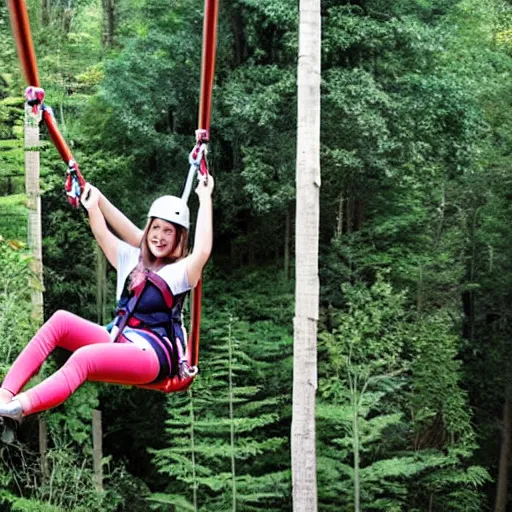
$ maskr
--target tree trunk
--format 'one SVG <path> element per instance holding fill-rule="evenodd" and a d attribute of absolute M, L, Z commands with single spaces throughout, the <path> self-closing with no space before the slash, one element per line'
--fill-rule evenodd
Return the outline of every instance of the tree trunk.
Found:
<path fill-rule="evenodd" d="M 106 48 L 112 48 L 114 44 L 115 24 L 115 0 L 102 0 L 103 16 L 104 33 L 103 38 L 103 43 Z"/>
<path fill-rule="evenodd" d="M 343 234 L 344 208 L 344 204 L 345 202 L 344 197 L 342 192 L 339 199 L 337 225 L 335 234 L 336 238 L 340 238 Z"/>
<path fill-rule="evenodd" d="M 471 251 L 470 274 L 470 282 L 472 285 L 475 281 L 476 267 L 476 259 L 477 255 L 476 246 L 477 238 L 476 240 L 477 222 L 479 212 L 479 208 L 477 207 L 473 215 L 471 229 Z M 472 289 L 470 289 L 469 292 L 470 307 L 471 313 L 469 320 L 469 338 L 472 342 L 474 340 L 475 332 L 475 297 L 474 293 Z"/>
<path fill-rule="evenodd" d="M 51 17 L 51 0 L 41 0 L 40 3 L 40 18 L 41 26 L 43 27 L 47 27 L 50 25 Z"/>
<path fill-rule="evenodd" d="M 291 216 L 290 207 L 288 206 L 286 211 L 285 226 L 284 252 L 284 275 L 287 282 L 289 277 L 290 257 L 290 249 L 291 227 Z"/>
<path fill-rule="evenodd" d="M 102 444 L 102 426 L 101 411 L 97 410 L 92 410 L 93 436 L 93 461 L 94 481 L 96 490 L 100 492 L 103 491 L 103 478 L 102 461 L 103 457 Z"/>
<path fill-rule="evenodd" d="M 501 445 L 499 465 L 499 471 L 496 494 L 496 499 L 494 512 L 506 512 L 507 508 L 509 463 L 510 457 L 511 429 L 511 400 L 507 397 L 504 404 L 503 414 L 502 440 Z"/>
<path fill-rule="evenodd" d="M 44 483 L 47 480 L 49 475 L 48 461 L 46 456 L 48 443 L 48 438 L 47 425 L 44 416 L 40 415 L 38 418 L 39 430 L 39 444 L 40 464 L 42 479 Z"/>
<path fill-rule="evenodd" d="M 228 340 L 229 374 L 229 404 L 230 426 L 230 437 L 231 459 L 232 487 L 232 512 L 236 512 L 237 508 L 237 499 L 236 476 L 235 442 L 235 432 L 233 396 L 233 350 L 232 327 L 230 321 L 229 328 Z"/>
<path fill-rule="evenodd" d="M 244 21 L 242 14 L 240 6 L 238 6 L 233 8 L 231 15 L 231 25 L 233 36 L 234 64 L 239 67 L 246 59 L 248 54 L 247 39 L 246 41 Z"/>
<path fill-rule="evenodd" d="M 64 34 L 69 34 L 71 31 L 71 29 L 74 17 L 74 12 L 72 8 L 68 6 L 68 7 L 65 8 L 61 10 L 60 14 L 61 16 L 62 30 Z"/>
<path fill-rule="evenodd" d="M 196 450 L 195 445 L 195 419 L 193 398 L 193 394 L 191 389 L 189 388 L 188 393 L 187 391 L 190 401 L 190 428 L 191 450 L 192 475 L 193 485 L 193 508 L 194 512 L 198 512 L 198 498 L 197 494 L 198 486 L 197 482 L 196 463 L 195 454 Z"/>
<path fill-rule="evenodd" d="M 353 218 L 353 201 L 352 197 L 349 195 L 347 196 L 346 205 L 346 233 L 350 234 L 351 232 L 352 234 Z"/>
<path fill-rule="evenodd" d="M 417 311 L 421 313 L 423 306 L 423 271 L 424 267 L 420 264 L 419 268 L 419 272 L 417 286 L 417 294 L 416 303 Z"/>
<path fill-rule="evenodd" d="M 317 512 L 315 405 L 315 398 L 317 386 L 317 351 L 316 344 L 319 307 L 318 248 L 319 226 L 320 145 L 321 20 L 319 0 L 300 0 L 298 82 L 297 147 L 296 182 L 297 187 L 296 204 L 296 284 L 295 297 L 293 402 L 291 435 L 293 506 L 294 512 Z"/>
<path fill-rule="evenodd" d="M 446 202 L 445 191 L 445 187 L 443 182 L 441 189 L 441 196 L 440 203 L 438 208 L 439 214 L 438 226 L 437 226 L 435 243 L 436 247 L 439 247 L 445 219 Z"/>

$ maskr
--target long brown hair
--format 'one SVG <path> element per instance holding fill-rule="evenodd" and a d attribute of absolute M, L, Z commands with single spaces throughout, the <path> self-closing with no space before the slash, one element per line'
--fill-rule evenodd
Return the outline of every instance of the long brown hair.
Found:
<path fill-rule="evenodd" d="M 147 240 L 148 234 L 155 217 L 151 217 L 148 221 L 144 230 L 140 246 L 140 255 L 138 264 L 133 270 L 130 275 L 130 291 L 138 286 L 145 278 L 145 270 L 150 268 L 157 258 L 151 252 Z M 176 262 L 187 256 L 188 250 L 188 230 L 182 226 L 172 223 L 175 229 L 175 242 L 170 256 L 162 259 L 162 267 Z"/>

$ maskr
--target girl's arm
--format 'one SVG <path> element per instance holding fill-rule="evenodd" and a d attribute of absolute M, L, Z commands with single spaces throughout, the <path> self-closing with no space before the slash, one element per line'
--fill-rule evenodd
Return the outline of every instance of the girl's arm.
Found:
<path fill-rule="evenodd" d="M 195 191 L 199 198 L 199 206 L 192 254 L 186 258 L 186 268 L 188 280 L 191 286 L 195 287 L 200 279 L 203 268 L 208 260 L 211 253 L 213 241 L 212 208 L 212 199 L 211 197 L 214 186 L 214 181 L 212 176 L 208 175 L 206 180 L 201 180 L 198 185 Z"/>
<path fill-rule="evenodd" d="M 101 193 L 99 193 L 98 205 L 106 221 L 120 237 L 120 238 L 133 247 L 139 247 L 143 236 L 143 231 L 136 226 L 118 209 Z"/>
<path fill-rule="evenodd" d="M 81 202 L 88 211 L 89 218 L 91 229 L 99 246 L 112 266 L 117 269 L 117 247 L 118 239 L 108 228 L 103 214 L 99 206 L 100 193 L 96 188 L 87 183 L 81 198 Z"/>

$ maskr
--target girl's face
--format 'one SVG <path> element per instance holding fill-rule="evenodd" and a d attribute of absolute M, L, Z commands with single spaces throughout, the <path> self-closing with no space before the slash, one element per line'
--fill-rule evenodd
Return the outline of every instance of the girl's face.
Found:
<path fill-rule="evenodd" d="M 157 258 L 164 258 L 171 257 L 175 249 L 176 241 L 176 228 L 172 223 L 155 217 L 152 222 L 147 235 L 147 242 L 150 252 Z"/>

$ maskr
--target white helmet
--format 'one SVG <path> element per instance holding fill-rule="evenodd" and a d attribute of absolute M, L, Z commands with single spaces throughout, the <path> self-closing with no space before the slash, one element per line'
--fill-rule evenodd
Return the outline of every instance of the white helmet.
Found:
<path fill-rule="evenodd" d="M 188 230 L 190 225 L 189 218 L 190 218 L 189 209 L 185 201 L 178 197 L 167 195 L 168 196 L 163 196 L 155 200 L 151 206 L 147 218 L 156 217 L 181 226 Z"/>

